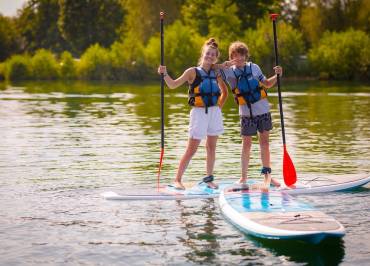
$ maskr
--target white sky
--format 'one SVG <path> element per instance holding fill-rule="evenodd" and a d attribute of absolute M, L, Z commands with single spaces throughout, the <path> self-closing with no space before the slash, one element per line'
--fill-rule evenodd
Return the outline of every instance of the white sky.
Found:
<path fill-rule="evenodd" d="M 0 0 L 0 12 L 2 15 L 9 16 L 15 16 L 16 14 L 17 9 L 21 8 L 26 1 L 27 3 L 27 0 Z"/>

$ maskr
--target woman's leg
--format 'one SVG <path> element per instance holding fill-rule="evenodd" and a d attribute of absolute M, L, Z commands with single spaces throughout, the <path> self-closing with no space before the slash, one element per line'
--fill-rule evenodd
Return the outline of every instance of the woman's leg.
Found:
<path fill-rule="evenodd" d="M 252 136 L 242 136 L 242 145 L 241 164 L 241 169 L 242 167 L 241 173 L 241 177 L 239 181 L 239 183 L 245 183 L 247 179 L 248 166 L 249 166 L 250 153 L 252 142 Z"/>
<path fill-rule="evenodd" d="M 269 167 L 270 169 L 270 158 L 269 139 L 269 131 L 264 131 L 260 133 L 259 134 L 260 153 L 261 157 L 262 165 L 264 167 Z M 268 187 L 270 184 L 271 181 L 274 186 L 280 186 L 280 183 L 276 180 L 273 178 L 271 178 L 271 174 L 270 173 L 266 173 L 268 174 L 265 174 L 265 185 Z"/>
<path fill-rule="evenodd" d="M 214 165 L 215 165 L 216 153 L 216 145 L 218 138 L 218 136 L 207 136 L 206 145 L 206 150 L 207 154 L 206 161 L 206 166 L 207 176 L 213 175 Z M 212 182 L 208 182 L 207 185 L 212 188 L 217 188 L 217 186 L 216 184 Z"/>
<path fill-rule="evenodd" d="M 181 181 L 183 175 L 189 163 L 193 156 L 196 152 L 201 140 L 189 138 L 186 150 L 180 161 L 175 179 L 174 184 L 176 188 L 181 189 L 185 189 Z"/>

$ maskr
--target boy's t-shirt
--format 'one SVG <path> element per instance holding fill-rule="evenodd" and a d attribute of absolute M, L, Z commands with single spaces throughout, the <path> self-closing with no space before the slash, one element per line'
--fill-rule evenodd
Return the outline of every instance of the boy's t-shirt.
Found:
<path fill-rule="evenodd" d="M 267 98 L 265 98 L 253 104 L 251 104 L 252 111 L 252 115 L 255 116 L 267 113 L 270 111 L 270 107 Z M 237 79 L 234 72 L 232 68 L 228 68 L 221 71 L 222 77 L 223 78 L 225 82 L 227 82 L 230 87 L 230 88 L 234 88 L 236 85 Z M 258 65 L 251 62 L 247 62 L 247 67 L 250 67 L 250 64 L 252 64 L 252 74 L 254 78 L 262 82 L 266 79 Z M 250 116 L 250 112 L 247 104 L 243 105 L 239 105 L 239 115 L 242 116 Z"/>

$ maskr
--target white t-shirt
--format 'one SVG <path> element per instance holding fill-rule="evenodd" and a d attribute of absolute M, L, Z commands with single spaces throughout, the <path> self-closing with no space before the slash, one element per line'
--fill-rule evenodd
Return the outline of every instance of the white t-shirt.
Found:
<path fill-rule="evenodd" d="M 252 114 L 254 116 L 255 116 L 267 113 L 270 111 L 270 107 L 267 98 L 264 98 L 253 104 L 251 104 Z M 228 68 L 221 71 L 223 79 L 228 83 L 231 88 L 234 88 L 236 85 L 237 79 L 234 72 L 233 72 L 232 68 Z M 251 64 L 252 64 L 251 68 L 253 77 L 258 80 L 262 82 L 262 81 L 266 80 L 266 78 L 263 74 L 259 66 L 258 65 L 251 62 L 247 62 L 246 64 L 249 69 L 250 65 Z M 242 116 L 250 116 L 250 112 L 247 104 L 243 105 L 239 105 L 239 115 Z"/>

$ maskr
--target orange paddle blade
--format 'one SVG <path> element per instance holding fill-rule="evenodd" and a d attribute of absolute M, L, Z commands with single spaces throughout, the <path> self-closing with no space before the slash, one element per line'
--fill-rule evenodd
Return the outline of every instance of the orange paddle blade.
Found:
<path fill-rule="evenodd" d="M 288 186 L 290 186 L 295 184 L 297 179 L 296 172 L 294 165 L 288 153 L 285 144 L 284 146 L 283 167 L 283 171 L 284 183 Z"/>

